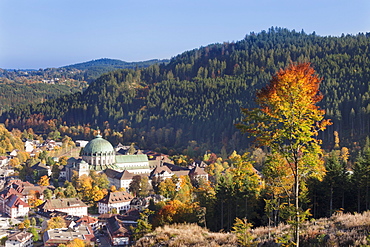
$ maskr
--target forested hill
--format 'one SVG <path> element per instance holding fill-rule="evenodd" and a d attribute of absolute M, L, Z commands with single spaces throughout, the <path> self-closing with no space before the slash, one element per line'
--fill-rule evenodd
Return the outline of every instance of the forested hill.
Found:
<path fill-rule="evenodd" d="M 60 67 L 63 69 L 74 69 L 79 70 L 84 72 L 84 79 L 90 82 L 98 78 L 101 74 L 109 72 L 114 70 L 121 69 L 130 69 L 145 68 L 157 63 L 167 63 L 170 61 L 166 59 L 160 60 L 156 59 L 138 62 L 126 62 L 121 60 L 115 59 L 101 58 L 103 59 L 99 59 L 81 63 Z"/>
<path fill-rule="evenodd" d="M 74 64 L 72 65 L 64 66 L 61 68 L 72 69 L 85 70 L 97 67 L 102 67 L 120 69 L 132 69 L 149 67 L 151 65 L 158 63 L 167 63 L 170 61 L 166 59 L 161 60 L 157 59 L 155 59 L 139 62 L 127 62 L 120 60 L 116 59 L 100 58 L 102 59 L 98 59 L 86 62 Z"/>
<path fill-rule="evenodd" d="M 41 104 L 18 107 L 2 115 L 2 121 L 6 121 L 8 127 L 37 127 L 32 120 L 25 121 L 33 114 L 39 114 L 37 119 L 57 119 L 61 123 L 72 125 L 99 125 L 101 129 L 108 128 L 112 131 L 106 131 L 106 138 L 114 130 L 124 133 L 124 142 L 137 142 L 141 148 L 165 147 L 177 149 L 187 148 L 186 152 L 202 152 L 208 149 L 217 152 L 222 148 L 226 152 L 247 147 L 249 145 L 233 125 L 242 119 L 240 107 L 253 107 L 255 91 L 265 85 L 275 72 L 293 62 L 310 62 L 323 79 L 321 90 L 325 96 L 320 106 L 327 110 L 327 118 L 331 118 L 334 123 L 324 134 L 324 147 L 330 147 L 334 130 L 338 131 L 342 142 L 352 143 L 361 141 L 370 131 L 370 50 L 370 33 L 337 37 L 326 37 L 278 28 L 272 28 L 267 31 L 249 34 L 243 40 L 231 43 L 215 44 L 185 52 L 171 59 L 168 64 L 156 64 L 144 69 L 120 70 L 105 74 L 90 84 L 89 88 L 82 93 L 67 96 Z"/>

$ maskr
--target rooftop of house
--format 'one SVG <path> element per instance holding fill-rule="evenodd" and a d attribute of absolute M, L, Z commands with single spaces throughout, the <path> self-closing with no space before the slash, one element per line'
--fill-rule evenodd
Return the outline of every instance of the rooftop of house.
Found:
<path fill-rule="evenodd" d="M 129 193 L 121 191 L 117 191 L 113 192 L 109 192 L 103 199 L 99 201 L 100 203 L 111 204 L 126 202 L 131 202 L 131 201 L 133 198 Z"/>
<path fill-rule="evenodd" d="M 208 173 L 203 170 L 205 169 L 198 167 L 200 166 L 195 166 L 190 172 L 189 174 L 192 175 L 196 175 L 194 176 L 201 175 L 208 175 Z"/>
<path fill-rule="evenodd" d="M 86 204 L 79 199 L 77 198 L 61 198 L 57 199 L 49 199 L 39 206 L 39 209 L 44 210 L 51 210 L 64 208 L 79 207 L 88 207 Z"/>
<path fill-rule="evenodd" d="M 32 235 L 34 234 L 27 232 L 17 232 L 13 234 L 12 234 L 8 237 L 8 241 L 9 240 L 17 241 L 22 243 L 27 241 L 34 236 Z"/>
<path fill-rule="evenodd" d="M 105 175 L 106 173 L 107 177 L 114 179 L 123 180 L 129 180 L 133 178 L 136 174 L 128 172 L 129 171 L 125 170 L 121 172 L 117 171 L 109 168 L 105 170 Z"/>
<path fill-rule="evenodd" d="M 44 243 L 49 242 L 47 243 L 53 242 L 57 242 L 70 241 L 76 238 L 84 240 L 90 241 L 94 236 L 92 232 L 88 226 L 83 226 L 82 225 L 78 226 L 69 228 L 61 228 L 51 229 L 45 232 L 44 235 Z"/>
<path fill-rule="evenodd" d="M 46 165 L 41 162 L 38 162 L 38 163 L 31 167 L 31 169 L 36 170 L 51 170 L 51 167 L 50 167 Z"/>
<path fill-rule="evenodd" d="M 159 164 L 161 165 L 157 165 L 150 174 L 151 178 L 153 176 L 162 175 L 167 172 L 168 174 L 172 174 L 172 175 L 174 174 L 169 168 L 167 165 L 163 165 Z"/>
<path fill-rule="evenodd" d="M 10 180 L 6 183 L 5 188 L 2 192 L 2 193 L 5 191 L 12 191 L 12 194 L 20 194 L 24 196 L 30 195 L 31 191 L 37 191 L 40 193 L 41 193 L 49 186 L 42 186 L 34 185 L 28 182 L 24 182 L 20 180 L 16 179 L 17 180 Z M 13 192 L 16 191 L 17 193 Z"/>
<path fill-rule="evenodd" d="M 133 224 L 128 224 L 121 221 L 118 216 L 113 216 L 107 220 L 107 228 L 113 238 L 120 237 L 124 237 L 129 236 L 131 235 L 130 226 Z"/>
<path fill-rule="evenodd" d="M 98 222 L 98 219 L 93 217 L 88 216 L 84 216 L 82 217 L 76 221 L 77 224 L 80 223 L 84 225 L 85 224 L 94 224 Z"/>
<path fill-rule="evenodd" d="M 21 200 L 18 196 L 13 194 L 13 195 L 10 196 L 6 203 L 7 206 L 11 208 L 16 208 L 20 206 L 27 207 L 31 207 L 28 204 Z"/>
<path fill-rule="evenodd" d="M 136 209 L 130 209 L 123 214 L 112 214 L 108 213 L 99 215 L 98 218 L 101 221 L 106 221 L 111 218 L 115 216 L 122 222 L 126 222 L 128 221 L 132 222 L 133 221 L 137 221 L 140 217 L 140 211 Z"/>

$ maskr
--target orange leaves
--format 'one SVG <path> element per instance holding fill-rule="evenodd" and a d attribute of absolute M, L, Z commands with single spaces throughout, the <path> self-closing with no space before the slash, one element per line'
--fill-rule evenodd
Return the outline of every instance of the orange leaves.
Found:
<path fill-rule="evenodd" d="M 255 109 L 241 109 L 248 116 L 243 120 L 245 124 L 238 124 L 237 127 L 243 132 L 247 132 L 252 136 L 256 137 L 256 142 L 262 145 L 278 148 L 283 145 L 295 145 L 296 148 L 302 144 L 306 145 L 316 141 L 315 137 L 319 131 L 323 131 L 330 124 L 330 120 L 323 120 L 325 111 L 314 105 L 322 99 L 322 95 L 319 91 L 319 87 L 321 80 L 315 73 L 314 69 L 307 63 L 295 65 L 291 64 L 288 68 L 280 70 L 273 78 L 267 86 L 258 91 L 256 100 L 260 107 Z"/>
<path fill-rule="evenodd" d="M 189 203 L 191 202 L 184 203 L 178 200 L 171 200 L 166 203 L 166 205 L 161 209 L 160 209 L 156 216 L 155 220 L 155 224 L 158 225 L 170 224 L 175 223 L 192 222 L 196 222 L 197 220 L 196 212 L 200 210 L 198 203 Z"/>
<path fill-rule="evenodd" d="M 309 113 L 307 112 L 318 110 L 318 107 L 314 105 L 321 100 L 322 96 L 319 91 L 319 87 L 321 80 L 315 73 L 314 69 L 310 65 L 309 63 L 295 65 L 293 64 L 284 70 L 281 69 L 273 78 L 270 82 L 270 84 L 260 90 L 257 94 L 257 102 L 261 107 L 261 111 L 269 115 L 276 117 L 275 113 L 279 115 L 284 111 L 288 111 L 293 109 L 301 111 L 298 115 Z"/>

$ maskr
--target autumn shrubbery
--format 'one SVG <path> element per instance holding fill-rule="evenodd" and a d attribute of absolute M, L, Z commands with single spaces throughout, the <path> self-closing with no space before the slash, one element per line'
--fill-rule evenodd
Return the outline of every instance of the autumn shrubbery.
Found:
<path fill-rule="evenodd" d="M 329 218 L 320 218 L 322 219 L 308 221 L 302 225 L 300 233 L 300 246 L 368 246 L 370 243 L 370 211 L 359 214 L 351 214 L 337 213 Z M 260 227 L 253 230 L 256 242 L 260 245 L 267 246 L 278 246 L 276 244 L 283 241 L 292 231 L 289 225 L 281 225 L 270 229 L 270 234 L 273 239 L 269 239 L 268 236 L 269 232 L 267 227 Z"/>
<path fill-rule="evenodd" d="M 135 246 L 139 247 L 158 246 L 164 246 L 175 247 L 188 246 L 201 247 L 208 246 L 212 247 L 223 246 L 237 246 L 237 240 L 234 234 L 220 233 L 215 233 L 211 232 L 206 229 L 199 226 L 195 224 L 174 224 L 172 225 L 168 225 L 161 227 L 156 228 L 152 233 L 146 235 L 142 238 L 138 240 Z"/>
<path fill-rule="evenodd" d="M 232 233 L 215 233 L 210 231 L 195 224 L 174 224 L 156 228 L 152 233 L 146 235 L 137 241 L 135 247 L 160 246 L 178 247 L 185 246 L 253 246 L 281 246 L 285 243 L 291 243 L 292 237 L 292 229 L 290 225 L 281 224 L 276 227 L 260 227 L 249 230 L 252 240 L 250 244 L 244 245 L 238 245 L 238 240 L 236 235 Z M 303 224 L 300 233 L 300 246 L 369 246 L 370 242 L 370 211 L 359 214 L 351 214 L 337 213 L 329 218 L 323 218 L 316 220 L 313 219 Z"/>

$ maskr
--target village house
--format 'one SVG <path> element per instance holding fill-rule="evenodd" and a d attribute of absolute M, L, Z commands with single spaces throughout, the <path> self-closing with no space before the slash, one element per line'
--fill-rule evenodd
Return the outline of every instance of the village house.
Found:
<path fill-rule="evenodd" d="M 130 206 L 130 208 L 133 210 L 137 210 L 142 211 L 149 206 L 149 200 L 146 198 L 135 198 L 131 201 Z"/>
<path fill-rule="evenodd" d="M 158 182 L 159 181 L 166 180 L 164 179 L 170 178 L 174 175 L 175 175 L 169 168 L 168 166 L 162 164 L 155 167 L 150 174 L 150 177 L 151 179 L 156 178 Z"/>
<path fill-rule="evenodd" d="M 93 233 L 96 233 L 99 229 L 99 220 L 96 218 L 88 216 L 84 216 L 75 221 L 77 225 L 81 225 L 90 227 L 92 229 Z"/>
<path fill-rule="evenodd" d="M 15 149 L 8 154 L 12 157 L 15 157 L 19 154 L 17 153 L 21 150 Z"/>
<path fill-rule="evenodd" d="M 45 232 L 43 236 L 44 247 L 45 246 L 57 246 L 61 244 L 65 245 L 70 241 L 74 239 L 80 239 L 84 241 L 90 242 L 94 239 L 94 235 L 92 231 L 88 226 L 80 225 L 81 226 L 76 226 L 67 228 L 63 228 L 51 229 Z"/>
<path fill-rule="evenodd" d="M 43 196 L 42 192 L 48 187 L 44 186 L 36 186 L 28 182 L 24 182 L 20 180 L 9 180 L 5 187 L 0 193 L 0 212 L 7 214 L 10 218 L 22 217 L 28 215 L 30 207 L 28 203 L 29 199 L 31 198 L 37 197 L 42 200 Z"/>
<path fill-rule="evenodd" d="M 32 241 L 33 234 L 28 232 L 16 232 L 18 233 L 11 234 L 8 238 L 5 243 L 5 247 L 29 247 L 33 246 L 33 239 Z"/>
<path fill-rule="evenodd" d="M 121 220 L 120 220 L 118 216 L 114 216 L 108 219 L 107 220 L 107 225 L 106 223 L 107 231 L 111 244 L 114 246 L 128 246 L 130 242 L 130 238 L 132 234 L 131 229 L 130 231 L 130 226 L 136 226 L 136 224 L 129 224 L 125 223 Z"/>
<path fill-rule="evenodd" d="M 200 168 L 198 165 L 196 166 L 192 169 L 191 169 L 189 173 L 189 177 L 192 179 L 197 179 L 195 180 L 203 179 L 207 181 L 208 179 L 208 173 L 203 170 L 205 169 Z"/>
<path fill-rule="evenodd" d="M 132 180 L 132 178 L 136 175 L 125 170 L 121 172 L 109 168 L 105 170 L 105 174 L 106 174 L 111 186 L 114 185 L 118 190 L 122 188 L 125 188 L 127 192 L 129 190 L 129 186 Z"/>
<path fill-rule="evenodd" d="M 6 156 L 0 156 L 0 167 L 6 166 L 9 162 L 10 159 Z"/>
<path fill-rule="evenodd" d="M 49 187 L 47 186 L 39 186 L 28 182 L 24 182 L 18 179 L 14 179 L 16 180 L 9 180 L 6 184 L 4 188 L 0 193 L 0 205 L 4 202 L 3 200 L 7 198 L 12 194 L 16 194 L 21 200 L 27 203 L 30 197 L 34 197 L 36 195 L 40 198 L 37 198 L 43 200 L 43 191 Z M 8 195 L 9 196 L 4 196 L 4 195 Z"/>
<path fill-rule="evenodd" d="M 29 214 L 30 206 L 19 198 L 17 195 L 13 194 L 5 201 L 4 206 L 5 207 L 3 212 L 9 216 L 11 218 L 23 217 Z"/>
<path fill-rule="evenodd" d="M 25 152 L 30 153 L 34 151 L 35 146 L 33 142 L 34 141 L 28 140 L 26 140 L 24 144 L 25 146 Z"/>
<path fill-rule="evenodd" d="M 47 200 L 42 204 L 38 207 L 41 212 L 52 211 L 57 211 L 64 212 L 70 215 L 82 217 L 83 216 L 88 215 L 87 208 L 88 210 L 88 206 L 79 199 L 77 198 L 61 198 L 57 199 L 49 199 Z"/>
<path fill-rule="evenodd" d="M 122 211 L 124 212 L 130 209 L 130 203 L 133 198 L 129 193 L 120 191 L 117 191 L 113 192 L 109 192 L 103 199 L 98 202 L 98 210 L 99 214 L 104 214 L 112 211 L 112 209 L 116 209 L 118 214 Z"/>
<path fill-rule="evenodd" d="M 36 174 L 37 178 L 41 178 L 40 177 L 45 175 L 49 177 L 50 177 L 52 173 L 51 168 L 51 167 L 46 165 L 41 162 L 38 162 L 38 163 L 32 166 L 31 168 Z"/>

